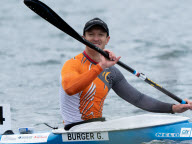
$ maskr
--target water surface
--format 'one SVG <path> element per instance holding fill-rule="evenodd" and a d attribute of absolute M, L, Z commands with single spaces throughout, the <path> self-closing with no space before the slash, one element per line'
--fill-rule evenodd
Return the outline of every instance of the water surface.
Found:
<path fill-rule="evenodd" d="M 151 79 L 182 98 L 192 99 L 191 92 L 192 79 L 191 74 L 192 67 L 191 63 L 192 51 L 192 28 L 191 30 L 192 20 L 191 9 L 192 1 L 188 0 L 184 2 L 177 0 L 168 1 L 162 0 L 156 0 L 152 1 L 144 0 L 123 0 L 119 1 L 113 0 L 100 0 L 96 1 L 84 0 L 83 2 L 79 0 L 58 0 L 56 1 L 48 0 L 42 2 L 44 2 L 52 8 L 70 25 L 81 34 L 85 23 L 89 20 L 95 17 L 99 17 L 105 21 L 109 26 L 111 38 L 107 48 L 113 51 L 118 55 L 122 56 L 122 61 L 138 71 L 144 73 Z M 82 52 L 85 46 L 60 31 L 42 19 L 25 6 L 21 0 L 1 0 L 0 3 L 0 64 L 0 93 L 1 103 L 9 103 L 11 106 L 13 130 L 16 132 L 18 127 L 32 126 L 37 130 L 46 130 L 50 129 L 43 124 L 45 122 L 53 126 L 62 126 L 62 121 L 59 109 L 59 83 L 60 71 L 65 61 Z M 103 114 L 107 119 L 111 119 L 140 114 L 149 113 L 135 107 L 124 101 L 111 91 L 105 102 Z M 140 91 L 162 101 L 168 101 L 171 103 L 178 103 L 173 100 L 152 87 L 146 84 L 125 70 L 117 66 L 122 72 L 130 83 Z M 176 115 L 191 117 L 191 112 Z"/>

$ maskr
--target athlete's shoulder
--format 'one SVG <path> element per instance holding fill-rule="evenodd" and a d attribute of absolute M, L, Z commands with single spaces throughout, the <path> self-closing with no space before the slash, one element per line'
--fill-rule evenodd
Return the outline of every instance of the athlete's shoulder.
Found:
<path fill-rule="evenodd" d="M 77 60 L 81 61 L 84 57 L 83 53 L 81 53 L 72 58 L 73 60 Z"/>
<path fill-rule="evenodd" d="M 77 55 L 70 59 L 65 62 L 66 63 L 78 63 L 82 61 L 80 60 L 82 60 L 84 56 L 83 53 L 81 53 Z"/>
<path fill-rule="evenodd" d="M 72 67 L 79 67 L 81 64 L 80 58 L 83 57 L 83 54 L 79 54 L 74 57 L 66 61 L 65 62 L 63 65 L 62 69 L 64 69 Z"/>
<path fill-rule="evenodd" d="M 124 78 L 124 77 L 120 70 L 114 66 L 113 66 L 109 68 L 109 70 L 111 73 L 111 74 L 114 78 L 114 80 L 115 82 L 120 80 Z"/>

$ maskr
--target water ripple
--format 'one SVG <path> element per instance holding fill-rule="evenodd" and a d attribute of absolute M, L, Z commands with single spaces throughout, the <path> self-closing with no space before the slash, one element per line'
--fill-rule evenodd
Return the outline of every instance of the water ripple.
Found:
<path fill-rule="evenodd" d="M 167 52 L 163 54 L 156 56 L 158 58 L 163 60 L 167 60 L 173 58 L 177 58 L 186 56 L 188 53 L 182 50 L 174 50 L 170 52 Z"/>
<path fill-rule="evenodd" d="M 59 65 L 62 63 L 60 61 L 56 60 L 49 60 L 45 61 L 38 62 L 23 64 L 22 67 L 36 66 L 42 66 L 55 65 Z"/>

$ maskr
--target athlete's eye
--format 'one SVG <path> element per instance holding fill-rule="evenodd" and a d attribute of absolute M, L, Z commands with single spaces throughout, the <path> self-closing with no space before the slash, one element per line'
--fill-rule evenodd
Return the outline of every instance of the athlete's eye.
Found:
<path fill-rule="evenodd" d="M 93 36 L 93 33 L 90 33 L 87 35 L 92 36 Z"/>
<path fill-rule="evenodd" d="M 103 37 L 104 35 L 105 37 L 105 33 L 100 33 L 99 36 Z"/>

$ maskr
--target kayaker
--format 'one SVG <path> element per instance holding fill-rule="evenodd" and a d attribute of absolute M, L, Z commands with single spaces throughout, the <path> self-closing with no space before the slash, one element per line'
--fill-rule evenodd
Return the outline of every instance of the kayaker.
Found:
<path fill-rule="evenodd" d="M 60 101 L 60 105 L 62 117 L 64 121 L 65 126 L 65 130 L 68 130 L 75 125 L 93 121 L 104 121 L 104 118 L 102 118 L 102 113 L 103 109 L 104 101 L 110 89 L 113 89 L 116 94 L 123 99 L 128 102 L 144 110 L 152 112 L 161 113 L 180 113 L 192 108 L 192 102 L 186 99 L 185 99 L 189 104 L 174 104 L 162 102 L 146 95 L 140 92 L 129 84 L 125 78 L 119 70 L 114 66 L 118 61 L 121 57 L 116 57 L 114 53 L 110 51 L 105 49 L 105 47 L 108 43 L 110 39 L 108 26 L 105 22 L 98 18 L 94 18 L 86 23 L 83 32 L 83 37 L 87 40 L 94 44 L 98 47 L 102 49 L 109 54 L 110 60 L 105 59 L 102 55 L 87 46 L 86 46 L 84 51 L 66 62 L 63 67 L 61 72 Z"/>

